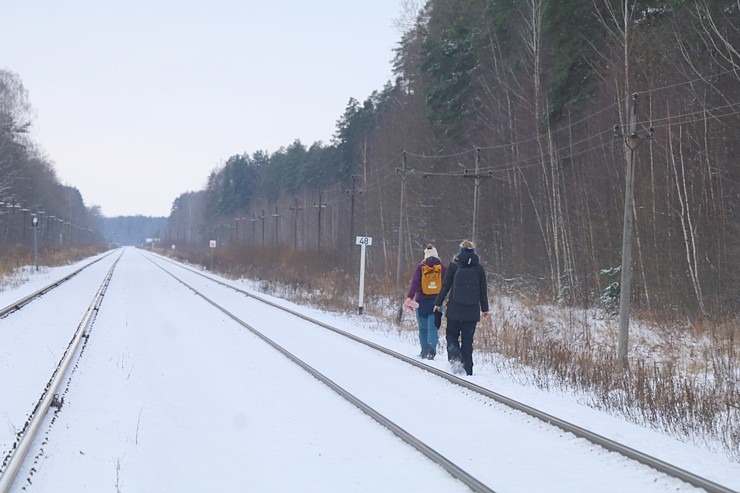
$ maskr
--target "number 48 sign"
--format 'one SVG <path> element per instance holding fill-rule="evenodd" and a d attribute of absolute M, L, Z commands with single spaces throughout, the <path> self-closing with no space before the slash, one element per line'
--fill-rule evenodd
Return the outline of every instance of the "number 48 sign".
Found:
<path fill-rule="evenodd" d="M 372 237 L 362 236 L 356 236 L 356 244 L 361 246 L 360 267 L 360 277 L 359 294 L 358 313 L 361 315 L 363 312 L 364 281 L 365 262 L 366 246 L 372 246 Z"/>

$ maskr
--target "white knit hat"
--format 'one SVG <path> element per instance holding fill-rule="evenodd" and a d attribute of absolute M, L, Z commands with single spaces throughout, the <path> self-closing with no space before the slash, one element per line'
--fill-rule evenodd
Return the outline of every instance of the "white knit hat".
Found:
<path fill-rule="evenodd" d="M 436 248 L 428 244 L 424 251 L 424 260 L 429 259 L 427 258 L 432 257 L 439 258 L 438 252 L 437 252 Z"/>

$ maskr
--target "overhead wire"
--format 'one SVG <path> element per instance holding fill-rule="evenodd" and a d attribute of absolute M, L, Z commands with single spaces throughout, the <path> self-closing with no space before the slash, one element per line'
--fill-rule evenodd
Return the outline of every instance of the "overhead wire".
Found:
<path fill-rule="evenodd" d="M 479 172 L 493 172 L 500 173 L 540 166 L 542 159 L 557 156 L 560 160 L 569 159 L 603 148 L 613 142 L 604 142 L 576 151 L 563 154 L 562 152 L 614 132 L 613 127 L 537 155 L 478 168 Z M 387 160 L 376 169 L 390 169 L 393 161 L 399 161 L 405 152 L 406 156 L 421 160 L 442 160 L 470 155 L 478 151 L 485 151 L 516 147 L 540 140 L 548 135 L 540 134 L 517 141 L 468 149 L 457 152 L 444 154 L 430 154 L 405 150 L 397 153 L 393 160 Z M 654 129 L 666 127 L 672 125 L 726 117 L 740 114 L 740 111 L 725 112 L 718 115 L 713 112 L 739 107 L 740 103 L 734 103 L 726 105 L 649 120 L 641 121 L 636 124 L 643 127 L 649 126 Z M 613 109 L 627 100 L 628 96 L 621 98 L 599 110 L 564 126 L 553 130 L 551 134 L 556 135 L 581 125 Z M 734 73 L 732 68 L 706 77 L 700 77 L 690 80 L 637 92 L 641 95 L 654 93 L 700 82 L 707 82 L 708 78 Z M 363 191 L 372 191 L 383 187 L 395 180 L 397 173 L 389 171 L 374 179 L 371 183 L 363 183 Z M 431 177 L 450 177 L 465 176 L 468 168 L 445 172 L 418 169 L 411 166 L 409 172 Z M 323 192 L 335 195 L 327 204 L 333 205 L 349 199 L 345 194 L 340 192 L 343 185 L 337 184 Z M 698 115 L 704 115 L 704 118 L 690 119 Z"/>
<path fill-rule="evenodd" d="M 566 130 L 569 130 L 602 114 L 610 110 L 628 100 L 631 96 L 621 98 L 609 105 L 574 122 L 569 122 L 567 126 L 559 127 L 551 132 L 555 135 Z M 652 93 L 687 85 L 693 84 L 699 82 L 706 81 L 707 77 L 701 77 L 690 80 L 637 92 L 640 95 Z M 480 147 L 481 150 L 492 150 L 519 145 L 535 141 L 545 135 L 538 135 L 520 141 L 509 143 Z M 729 73 L 734 73 L 734 70 L 729 69 L 710 76 L 714 76 L 725 75 Z M 465 153 L 449 154 L 449 156 L 457 156 Z M 418 157 L 428 157 L 430 156 L 414 155 Z M 441 158 L 448 156 L 439 156 Z"/>
<path fill-rule="evenodd" d="M 694 79 L 650 89 L 638 92 L 638 94 L 649 94 L 678 87 L 683 86 L 694 84 L 698 82 L 706 82 L 711 77 L 715 77 L 732 73 L 736 73 L 738 69 L 728 69 L 723 71 L 703 77 L 698 77 Z"/>
<path fill-rule="evenodd" d="M 502 172 L 526 168 L 539 165 L 543 157 L 560 156 L 560 159 L 567 159 L 602 148 L 609 143 L 603 143 L 584 149 L 562 155 L 562 152 L 584 143 L 614 132 L 613 127 L 576 141 L 538 155 L 489 166 L 478 167 L 479 172 Z M 685 113 L 650 121 L 642 121 L 637 125 L 661 128 L 674 124 L 685 123 L 691 121 L 698 122 L 704 120 L 717 119 L 740 114 L 740 111 L 734 111 L 717 115 L 711 113 L 714 111 L 738 107 L 740 102 L 727 105 Z M 458 176 L 466 174 L 464 169 L 446 172 L 418 171 L 426 176 Z M 540 136 L 512 143 L 503 144 L 496 146 L 478 148 L 482 150 L 519 146 L 523 143 L 534 141 L 545 136 Z M 698 115 L 707 115 L 711 115 L 691 120 L 680 120 Z M 538 161 L 528 165 L 532 161 Z M 474 152 L 474 149 L 467 152 Z"/>

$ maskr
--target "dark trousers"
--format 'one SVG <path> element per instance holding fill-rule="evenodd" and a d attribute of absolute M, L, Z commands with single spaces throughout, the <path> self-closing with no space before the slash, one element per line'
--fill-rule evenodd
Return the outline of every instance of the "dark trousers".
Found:
<path fill-rule="evenodd" d="M 460 321 L 447 319 L 446 335 L 448 356 L 448 361 L 461 361 L 465 370 L 467 375 L 472 375 L 473 362 L 472 357 L 474 335 L 477 323 L 476 321 Z"/>

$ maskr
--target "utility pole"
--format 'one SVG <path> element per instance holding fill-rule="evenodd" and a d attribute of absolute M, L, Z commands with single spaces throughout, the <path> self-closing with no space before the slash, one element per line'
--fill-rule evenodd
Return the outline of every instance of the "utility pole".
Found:
<path fill-rule="evenodd" d="M 247 234 L 246 227 L 246 221 L 250 218 L 245 217 L 241 217 L 240 220 L 242 221 L 242 225 L 241 242 L 246 243 Z"/>
<path fill-rule="evenodd" d="M 352 263 L 352 259 L 353 245 L 355 244 L 354 225 L 355 196 L 362 193 L 362 190 L 355 190 L 355 180 L 357 177 L 357 175 L 351 175 L 352 185 L 352 189 L 344 191 L 350 195 L 351 200 L 350 221 L 350 229 L 349 253 L 348 262 L 350 266 Z"/>
<path fill-rule="evenodd" d="M 265 245 L 265 211 L 266 210 L 262 209 L 262 213 L 260 217 L 258 218 L 261 220 L 262 234 L 262 246 L 264 249 Z"/>
<path fill-rule="evenodd" d="M 295 205 L 288 208 L 294 212 L 294 250 L 297 250 L 297 241 L 298 221 L 298 211 L 304 208 L 298 206 L 298 198 L 294 196 Z"/>
<path fill-rule="evenodd" d="M 22 215 L 22 242 L 25 246 L 26 240 L 26 213 L 31 211 L 25 207 L 21 209 Z"/>
<path fill-rule="evenodd" d="M 406 180 L 407 176 L 413 172 L 413 170 L 407 170 L 407 157 L 406 152 L 404 149 L 402 159 L 402 168 L 396 168 L 396 172 L 401 176 L 400 207 L 399 229 L 398 244 L 397 268 L 395 284 L 395 289 L 398 290 L 400 286 L 400 282 L 403 264 L 403 229 L 405 201 L 405 194 Z M 402 309 L 399 313 L 402 313 Z"/>
<path fill-rule="evenodd" d="M 11 211 L 12 215 L 9 220 L 11 225 L 10 231 L 11 233 L 10 237 L 12 241 L 16 241 L 18 235 L 17 234 L 15 226 L 15 214 L 17 205 L 14 195 L 11 199 L 11 207 L 12 207 Z"/>
<path fill-rule="evenodd" d="M 278 214 L 278 207 L 276 204 L 275 208 L 275 212 L 276 213 L 271 216 L 275 218 L 275 224 L 274 241 L 274 245 L 278 247 L 278 238 L 279 220 L 280 214 Z"/>
<path fill-rule="evenodd" d="M 395 288 L 397 292 L 400 288 L 400 282 L 403 264 L 403 231 L 405 203 L 405 195 L 406 179 L 409 174 L 413 173 L 413 169 L 407 171 L 407 154 L 404 149 L 402 159 L 402 168 L 396 168 L 396 172 L 401 176 L 400 206 L 399 223 L 398 250 L 397 263 L 397 267 L 395 283 Z M 399 306 L 396 317 L 397 323 L 400 323 L 403 315 L 403 307 Z"/>
<path fill-rule="evenodd" d="M 321 213 L 322 209 L 328 205 L 322 201 L 322 191 L 318 191 L 319 199 L 319 203 L 314 203 L 314 207 L 318 207 L 318 238 L 317 242 L 319 252 L 321 249 Z"/>
<path fill-rule="evenodd" d="M 253 212 L 253 218 L 251 219 L 250 220 L 252 224 L 252 228 L 251 243 L 254 244 L 256 243 L 256 239 L 255 228 L 257 219 L 256 212 Z"/>
<path fill-rule="evenodd" d="M 480 173 L 480 156 L 481 150 L 478 146 L 476 149 L 475 166 L 474 172 L 472 173 L 462 164 L 458 162 L 457 165 L 463 168 L 463 178 L 474 178 L 473 216 L 472 221 L 472 230 L 470 239 L 473 243 L 477 243 L 479 206 L 480 198 L 480 178 L 493 178 L 493 174 L 490 170 L 483 174 Z M 423 175 L 424 178 L 428 178 L 433 176 L 458 177 L 461 175 L 453 174 L 428 173 Z"/>
<path fill-rule="evenodd" d="M 634 182 L 636 149 L 645 137 L 644 135 L 638 135 L 636 127 L 636 107 L 638 94 L 634 92 L 629 109 L 629 132 L 624 139 L 626 159 L 626 181 L 624 205 L 623 234 L 620 291 L 619 330 L 617 352 L 618 362 L 622 370 L 626 370 L 628 366 L 627 354 L 628 350 L 629 328 L 629 318 L 631 291 L 631 269 L 632 261 L 631 257 L 634 213 Z M 648 137 L 652 136 L 653 130 L 651 126 Z M 619 134 L 617 125 L 614 132 Z"/>
<path fill-rule="evenodd" d="M 474 199 L 473 210 L 472 233 L 471 241 L 477 244 L 477 228 L 478 218 L 479 200 L 480 194 L 479 190 L 480 186 L 480 178 L 492 178 L 493 176 L 491 170 L 485 175 L 479 175 L 480 161 L 480 148 L 476 148 L 475 168 L 475 172 L 473 175 L 469 174 L 467 169 L 464 170 L 464 177 L 475 178 L 474 187 Z"/>

